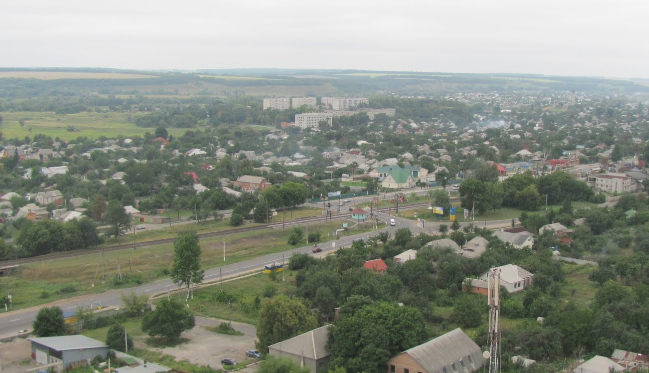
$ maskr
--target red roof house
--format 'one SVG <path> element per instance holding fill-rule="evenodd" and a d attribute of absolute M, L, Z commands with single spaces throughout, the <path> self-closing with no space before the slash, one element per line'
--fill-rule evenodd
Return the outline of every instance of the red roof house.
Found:
<path fill-rule="evenodd" d="M 154 142 L 158 142 L 162 145 L 168 145 L 171 143 L 168 140 L 161 137 L 158 137 L 152 140 Z"/>
<path fill-rule="evenodd" d="M 196 183 L 198 178 L 195 172 L 186 172 L 183 174 L 191 176 L 193 180 L 194 185 Z"/>
<path fill-rule="evenodd" d="M 363 266 L 368 269 L 372 270 L 380 274 L 384 274 L 387 270 L 387 266 L 385 262 L 381 259 L 376 259 L 374 260 L 366 261 Z"/>

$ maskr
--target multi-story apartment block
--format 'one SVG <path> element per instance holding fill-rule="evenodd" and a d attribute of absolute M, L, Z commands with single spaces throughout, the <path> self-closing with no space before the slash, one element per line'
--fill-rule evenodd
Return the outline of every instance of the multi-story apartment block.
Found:
<path fill-rule="evenodd" d="M 321 101 L 323 105 L 331 105 L 333 110 L 347 110 L 357 106 L 364 103 L 366 104 L 370 102 L 368 98 L 353 98 L 331 97 L 322 97 Z"/>
<path fill-rule="evenodd" d="M 263 101 L 263 110 L 269 109 L 278 110 L 287 110 L 291 108 L 291 100 L 288 98 L 264 98 Z"/>
<path fill-rule="evenodd" d="M 304 105 L 305 106 L 312 108 L 316 108 L 317 106 L 317 99 L 314 97 L 295 97 L 291 99 L 291 102 L 292 108 L 297 108 Z"/>
<path fill-rule="evenodd" d="M 295 119 L 295 126 L 302 128 L 317 128 L 321 121 L 327 121 L 330 127 L 332 124 L 333 115 L 330 113 L 306 113 L 302 114 L 296 114 Z"/>
<path fill-rule="evenodd" d="M 635 190 L 635 184 L 631 178 L 624 175 L 605 174 L 595 176 L 595 190 L 602 192 L 616 193 L 631 192 Z"/>
<path fill-rule="evenodd" d="M 368 116 L 370 120 L 374 120 L 375 116 L 378 114 L 384 114 L 390 117 L 394 117 L 396 114 L 396 110 L 392 108 L 378 109 L 367 109 L 363 108 L 358 110 L 323 110 L 327 113 L 331 113 L 334 117 L 347 116 L 351 116 L 357 114 L 361 112 L 365 112 Z"/>

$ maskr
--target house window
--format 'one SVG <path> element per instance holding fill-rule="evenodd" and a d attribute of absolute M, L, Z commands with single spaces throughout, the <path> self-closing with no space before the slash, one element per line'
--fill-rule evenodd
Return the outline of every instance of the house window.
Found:
<path fill-rule="evenodd" d="M 409 369 L 405 368 L 404 367 L 403 373 L 409 373 Z"/>
<path fill-rule="evenodd" d="M 396 370 L 394 365 L 390 365 L 390 372 L 393 372 L 394 373 Z"/>

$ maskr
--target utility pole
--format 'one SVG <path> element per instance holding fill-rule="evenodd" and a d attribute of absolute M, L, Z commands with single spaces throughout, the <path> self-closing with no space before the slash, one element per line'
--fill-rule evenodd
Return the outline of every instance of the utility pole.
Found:
<path fill-rule="evenodd" d="M 223 238 L 223 260 L 225 263 L 226 259 L 226 254 L 225 241 Z"/>
<path fill-rule="evenodd" d="M 124 327 L 125 337 L 124 336 L 125 342 L 124 340 L 125 344 L 125 353 L 128 353 L 128 346 L 127 331 L 126 327 Z"/>
<path fill-rule="evenodd" d="M 546 192 L 546 199 L 545 203 L 546 201 L 545 206 L 546 204 L 545 208 L 546 212 L 548 208 L 548 195 Z"/>
<path fill-rule="evenodd" d="M 308 233 L 308 225 L 304 226 L 306 227 L 306 241 L 307 245 L 309 244 Z"/>
<path fill-rule="evenodd" d="M 136 246 L 135 241 L 136 243 L 136 228 L 134 224 L 133 229 L 133 238 L 134 236 L 133 243 L 133 248 L 135 251 Z"/>
<path fill-rule="evenodd" d="M 472 221 L 475 221 L 475 200 L 473 200 L 472 213 Z"/>
<path fill-rule="evenodd" d="M 219 267 L 219 271 L 220 283 L 221 291 L 223 287 L 222 276 L 222 267 Z"/>

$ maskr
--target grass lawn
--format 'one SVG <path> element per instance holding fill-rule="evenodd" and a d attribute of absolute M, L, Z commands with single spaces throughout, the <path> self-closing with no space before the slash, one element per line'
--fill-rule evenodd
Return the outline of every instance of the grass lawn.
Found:
<path fill-rule="evenodd" d="M 12 289 L 13 309 L 20 309 L 78 295 L 100 293 L 112 289 L 126 288 L 167 277 L 173 261 L 173 245 L 170 243 L 143 248 L 119 250 L 105 253 L 102 261 L 100 254 L 95 254 L 58 260 L 38 262 L 21 265 L 11 275 L 2 279 L 3 288 Z M 255 257 L 289 250 L 294 247 L 286 243 L 290 231 L 288 227 L 284 229 L 268 229 L 205 239 L 201 240 L 203 268 L 211 268 L 239 262 Z M 331 233 L 342 225 L 343 221 L 336 221 L 309 225 L 309 232 L 322 231 L 321 242 L 332 240 Z M 370 224 L 361 224 L 361 227 L 355 227 L 353 222 L 349 221 L 351 227 L 344 235 L 354 234 L 372 230 Z M 117 273 L 118 266 L 128 282 L 122 284 L 114 284 L 113 280 Z M 223 261 L 223 239 L 226 246 L 226 262 Z M 102 284 L 102 263 L 106 281 Z M 304 240 L 297 247 L 307 245 Z"/>
<path fill-rule="evenodd" d="M 86 112 L 74 114 L 56 114 L 52 112 L 3 112 L 4 122 L 1 129 L 5 138 L 22 138 L 39 134 L 47 135 L 54 139 L 58 137 L 65 140 L 75 139 L 82 136 L 93 139 L 103 136 L 114 138 L 121 134 L 127 137 L 132 136 L 142 136 L 146 132 L 154 132 L 155 128 L 147 128 L 137 127 L 134 122 L 135 115 L 129 113 L 110 112 L 106 113 Z M 175 136 L 182 135 L 187 129 L 168 128 L 169 133 Z M 68 126 L 74 126 L 79 132 L 71 132 L 67 131 Z M 22 128 L 19 123 L 19 119 L 26 119 L 25 124 Z M 133 118 L 133 123 L 128 119 L 131 114 Z M 33 129 L 30 134 L 29 128 Z"/>
<path fill-rule="evenodd" d="M 112 238 L 105 240 L 101 246 L 112 246 L 120 243 L 127 245 L 136 242 L 141 242 L 176 237 L 178 232 L 189 229 L 197 231 L 199 233 L 203 233 L 233 230 L 262 225 L 257 223 L 249 223 L 243 226 L 234 227 L 229 224 L 229 218 L 222 221 L 209 220 L 195 224 L 173 224 L 169 227 L 152 230 L 136 230 L 135 238 L 132 234 L 125 236 L 120 236 L 119 240 Z M 322 209 L 303 207 L 291 211 L 279 212 L 272 222 L 276 223 L 281 221 L 283 214 L 286 219 L 290 219 L 292 214 L 293 218 L 316 217 L 322 216 Z M 188 209 L 180 212 L 180 216 L 189 216 L 194 213 Z M 170 217 L 178 217 L 177 213 L 173 211 Z M 167 213 L 162 216 L 169 216 Z"/>
<path fill-rule="evenodd" d="M 475 220 L 478 221 L 502 220 L 515 219 L 519 218 L 523 210 L 508 207 L 504 207 L 494 211 L 489 211 L 482 214 L 476 213 Z M 402 212 L 403 218 L 414 219 L 414 214 L 417 213 L 418 217 L 426 216 L 432 212 L 425 207 L 421 208 Z M 468 219 L 464 218 L 463 213 L 464 209 L 460 207 L 460 202 L 455 202 L 450 205 L 456 208 L 456 217 L 459 222 L 471 222 L 472 220 L 470 214 Z M 585 202 L 573 202 L 572 204 L 574 209 L 580 209 L 585 207 L 589 204 Z M 549 205 L 547 209 L 553 209 L 557 212 L 563 205 Z M 531 214 L 536 213 L 545 213 L 545 207 L 544 207 L 536 211 L 527 211 Z M 439 220 L 440 221 L 452 223 L 447 215 Z M 436 219 L 432 219 L 424 218 L 428 221 L 439 221 Z"/>
<path fill-rule="evenodd" d="M 590 303 L 593 299 L 597 290 L 597 284 L 594 282 L 589 280 L 588 277 L 596 268 L 592 266 L 583 266 L 567 263 L 563 263 L 563 268 L 566 274 L 566 284 L 561 298 L 574 301 L 577 303 L 586 304 Z"/>
<path fill-rule="evenodd" d="M 221 291 L 221 285 L 215 285 L 202 288 L 195 291 L 194 300 L 190 302 L 190 307 L 197 315 L 241 322 L 257 325 L 258 311 L 253 305 L 256 297 L 263 299 L 264 290 L 270 286 L 274 287 L 278 294 L 292 294 L 297 287 L 290 282 L 298 271 L 286 271 L 284 274 L 285 281 L 282 281 L 282 274 L 278 273 L 274 282 L 270 277 L 270 275 L 261 273 L 256 275 L 243 278 L 223 283 L 223 291 L 236 297 L 236 301 L 230 304 L 218 302 L 215 298 Z"/>

